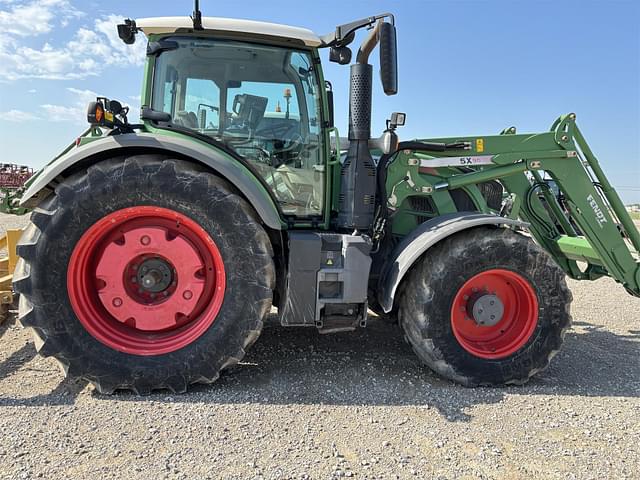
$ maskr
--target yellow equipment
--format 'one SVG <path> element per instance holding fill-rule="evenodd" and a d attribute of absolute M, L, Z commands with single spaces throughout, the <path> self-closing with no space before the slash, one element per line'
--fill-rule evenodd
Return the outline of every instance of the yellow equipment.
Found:
<path fill-rule="evenodd" d="M 7 230 L 5 234 L 0 239 L 0 250 L 5 250 L 6 254 L 0 255 L 0 323 L 5 322 L 9 308 L 13 302 L 14 297 L 12 287 L 13 274 L 18 258 L 16 251 L 16 245 L 22 234 L 22 230 Z"/>

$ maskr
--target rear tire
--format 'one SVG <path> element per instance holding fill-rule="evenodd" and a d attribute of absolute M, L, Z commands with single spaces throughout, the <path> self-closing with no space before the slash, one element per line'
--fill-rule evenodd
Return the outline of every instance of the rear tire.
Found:
<path fill-rule="evenodd" d="M 128 389 L 146 395 L 156 388 L 182 392 L 192 383 L 211 383 L 217 379 L 221 370 L 237 363 L 260 334 L 264 318 L 270 310 L 275 279 L 271 244 L 254 211 L 225 181 L 186 162 L 155 155 L 143 155 L 103 161 L 63 181 L 35 211 L 18 247 L 19 261 L 14 277 L 14 288 L 20 293 L 19 320 L 23 326 L 32 328 L 39 353 L 57 359 L 67 376 L 89 380 L 103 394 L 119 389 Z M 125 282 L 138 278 L 129 274 L 129 267 L 138 269 L 140 259 L 158 271 L 170 273 L 168 282 L 153 284 L 154 290 L 138 289 L 134 292 Z M 164 256 L 149 257 L 144 253 L 149 237 L 141 237 L 135 245 L 142 254 L 129 246 L 132 232 L 149 232 L 169 259 L 157 266 Z M 115 286 L 130 288 L 111 300 L 114 307 L 127 306 L 132 318 L 117 317 L 104 292 L 112 288 L 112 278 Z M 189 271 L 173 259 L 177 244 L 189 260 Z M 134 258 L 121 273 L 114 266 L 127 254 Z M 132 212 L 140 217 L 126 218 Z M 167 324 L 155 325 L 162 318 Z M 175 315 L 168 305 L 175 305 Z"/>
<path fill-rule="evenodd" d="M 572 296 L 566 284 L 564 273 L 543 250 L 530 239 L 507 229 L 479 228 L 457 234 L 435 246 L 413 267 L 405 281 L 399 303 L 399 321 L 407 340 L 422 361 L 440 375 L 466 386 L 513 384 L 524 384 L 532 376 L 547 367 L 551 359 L 559 350 L 571 321 L 569 312 Z M 480 307 L 497 299 L 502 309 L 489 319 Z"/>

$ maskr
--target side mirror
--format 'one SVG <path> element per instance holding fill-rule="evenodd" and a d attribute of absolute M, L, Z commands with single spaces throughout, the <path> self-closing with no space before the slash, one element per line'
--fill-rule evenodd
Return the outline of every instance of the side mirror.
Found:
<path fill-rule="evenodd" d="M 126 19 L 124 24 L 117 25 L 117 29 L 119 37 L 125 44 L 130 45 L 135 43 L 135 36 L 138 30 L 135 21 L 130 19 Z"/>
<path fill-rule="evenodd" d="M 350 63 L 352 57 L 352 53 L 351 49 L 346 46 L 335 46 L 330 48 L 329 59 L 332 62 L 337 63 L 341 65 L 345 65 Z"/>
<path fill-rule="evenodd" d="M 331 83 L 327 81 L 325 81 L 327 99 L 328 107 L 328 116 L 327 120 L 329 129 L 335 127 L 334 118 L 334 95 Z"/>
<path fill-rule="evenodd" d="M 382 86 L 386 95 L 395 95 L 398 89 L 397 80 L 397 53 L 396 30 L 394 24 L 383 22 L 380 27 L 379 37 L 380 63 L 380 74 Z"/>

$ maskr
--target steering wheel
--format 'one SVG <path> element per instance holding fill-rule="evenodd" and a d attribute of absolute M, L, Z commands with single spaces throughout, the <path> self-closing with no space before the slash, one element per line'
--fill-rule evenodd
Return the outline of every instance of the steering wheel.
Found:
<path fill-rule="evenodd" d="M 283 148 L 278 152 L 291 152 L 298 151 L 298 154 L 301 150 L 300 146 L 301 148 L 305 143 L 305 141 L 301 134 L 296 132 L 291 135 L 288 139 L 284 139 L 284 143 Z"/>

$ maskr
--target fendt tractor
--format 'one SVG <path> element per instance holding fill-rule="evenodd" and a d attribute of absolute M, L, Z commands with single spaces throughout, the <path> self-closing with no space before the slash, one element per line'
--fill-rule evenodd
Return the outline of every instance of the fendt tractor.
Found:
<path fill-rule="evenodd" d="M 125 20 L 117 29 L 122 42 L 132 45 L 141 31 L 148 39 L 139 124 L 127 121 L 128 107 L 102 96 L 88 106 L 89 129 L 27 182 L 11 205 L 31 211 L 31 221 L 19 243 L 14 288 L 19 295 L 19 322 L 32 329 L 39 354 L 54 357 L 68 376 L 87 379 L 103 394 L 126 388 L 143 395 L 160 388 L 183 393 L 190 384 L 215 382 L 221 371 L 239 362 L 260 334 L 265 318 L 275 306 L 282 327 L 313 327 L 323 334 L 365 328 L 369 310 L 398 323 L 404 336 L 422 362 L 442 376 L 466 386 L 522 384 L 549 364 L 569 327 L 571 294 L 564 279 L 591 280 L 610 275 L 633 295 L 640 296 L 640 235 L 577 126 L 573 112 L 558 118 L 547 133 L 519 134 L 512 126 L 497 134 L 400 141 L 396 130 L 406 122 L 404 113 L 392 113 L 380 137 L 371 135 L 373 69 L 368 57 L 378 48 L 381 85 L 386 95 L 398 93 L 395 18 L 389 12 L 338 26 L 324 37 L 306 29 L 253 21 L 203 17 L 197 3 L 192 16 Z M 324 77 L 319 54 L 326 48 L 331 62 L 350 66 L 348 137 L 342 139 L 334 125 L 332 86 Z M 366 30 L 353 61 L 350 47 L 360 29 Z"/>

